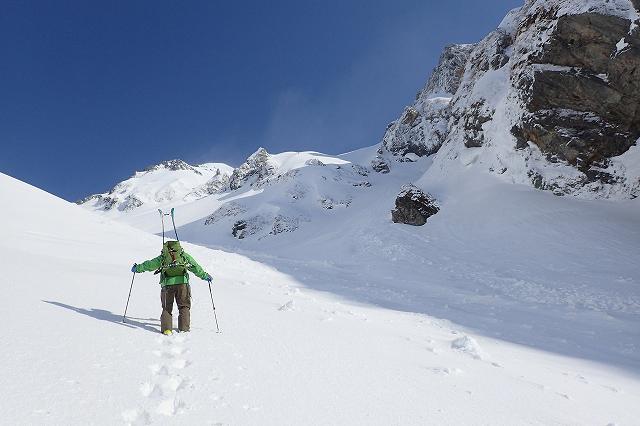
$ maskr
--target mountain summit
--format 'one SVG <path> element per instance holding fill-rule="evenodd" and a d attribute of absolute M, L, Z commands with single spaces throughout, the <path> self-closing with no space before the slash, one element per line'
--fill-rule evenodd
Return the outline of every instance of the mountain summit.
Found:
<path fill-rule="evenodd" d="M 112 211 L 127 212 L 137 209 L 143 206 L 147 209 L 154 209 L 165 204 L 195 200 L 214 193 L 227 187 L 230 175 L 233 168 L 225 164 L 219 163 L 209 163 L 193 166 L 179 159 L 174 159 L 150 166 L 119 183 L 106 193 L 92 195 L 76 202 L 90 209 L 108 212 Z"/>

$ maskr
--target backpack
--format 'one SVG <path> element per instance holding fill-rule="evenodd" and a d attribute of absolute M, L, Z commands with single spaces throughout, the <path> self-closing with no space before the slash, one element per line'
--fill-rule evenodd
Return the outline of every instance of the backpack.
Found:
<path fill-rule="evenodd" d="M 181 246 L 179 241 L 166 241 L 163 245 L 161 256 L 162 256 L 162 263 L 159 270 L 164 276 L 171 277 L 181 276 L 187 273 L 187 269 L 190 265 L 186 258 L 184 256 L 184 251 Z"/>

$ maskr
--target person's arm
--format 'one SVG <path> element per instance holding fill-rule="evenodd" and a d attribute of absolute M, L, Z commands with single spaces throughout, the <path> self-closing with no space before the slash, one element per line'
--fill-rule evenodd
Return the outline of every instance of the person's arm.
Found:
<path fill-rule="evenodd" d="M 185 252 L 183 254 L 185 258 L 186 258 L 190 265 L 189 264 L 188 270 L 193 273 L 198 277 L 203 280 L 207 280 L 209 276 L 209 274 L 197 263 L 194 258 Z"/>
<path fill-rule="evenodd" d="M 139 273 L 151 271 L 156 271 L 161 266 L 162 262 L 162 255 L 159 255 L 159 256 L 150 260 L 148 260 L 140 264 L 136 264 L 136 272 Z"/>

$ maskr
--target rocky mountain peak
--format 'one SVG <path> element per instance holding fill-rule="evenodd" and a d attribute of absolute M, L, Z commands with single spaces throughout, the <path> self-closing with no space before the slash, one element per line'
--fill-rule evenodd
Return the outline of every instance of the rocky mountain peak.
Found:
<path fill-rule="evenodd" d="M 438 64 L 434 69 L 424 88 L 418 93 L 415 101 L 411 106 L 407 106 L 401 116 L 387 127 L 378 155 L 372 163 L 374 170 L 381 172 L 389 171 L 391 159 L 396 159 L 400 161 L 412 161 L 417 157 L 427 156 L 437 152 L 446 137 L 447 125 L 450 114 L 449 105 L 451 98 L 458 88 L 470 53 L 474 49 L 474 44 L 454 44 L 445 47 Z"/>
<path fill-rule="evenodd" d="M 188 170 L 192 171 L 197 174 L 201 174 L 201 172 L 191 165 L 182 160 L 178 159 L 173 159 L 171 160 L 167 160 L 155 165 L 150 166 L 144 169 L 143 172 L 155 171 L 160 169 L 164 169 L 172 171 L 184 170 Z"/>
<path fill-rule="evenodd" d="M 276 166 L 270 162 L 270 155 L 265 148 L 261 147 L 244 162 L 244 163 L 234 170 L 229 180 L 229 188 L 232 190 L 238 189 L 246 184 L 254 185 L 260 185 L 268 178 L 274 175 L 276 170 Z"/>

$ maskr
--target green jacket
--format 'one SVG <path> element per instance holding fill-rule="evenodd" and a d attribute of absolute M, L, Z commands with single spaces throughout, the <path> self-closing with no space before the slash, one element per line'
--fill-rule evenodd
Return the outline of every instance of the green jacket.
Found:
<path fill-rule="evenodd" d="M 162 261 L 162 255 L 157 257 L 136 265 L 136 273 L 155 271 L 161 267 Z M 208 275 L 203 269 L 190 255 L 183 251 L 183 256 L 189 263 L 188 270 L 204 281 Z M 166 277 L 161 274 L 160 283 L 162 287 L 172 285 L 187 283 L 189 282 L 189 275 L 185 271 L 185 274 L 181 276 L 170 277 Z"/>

